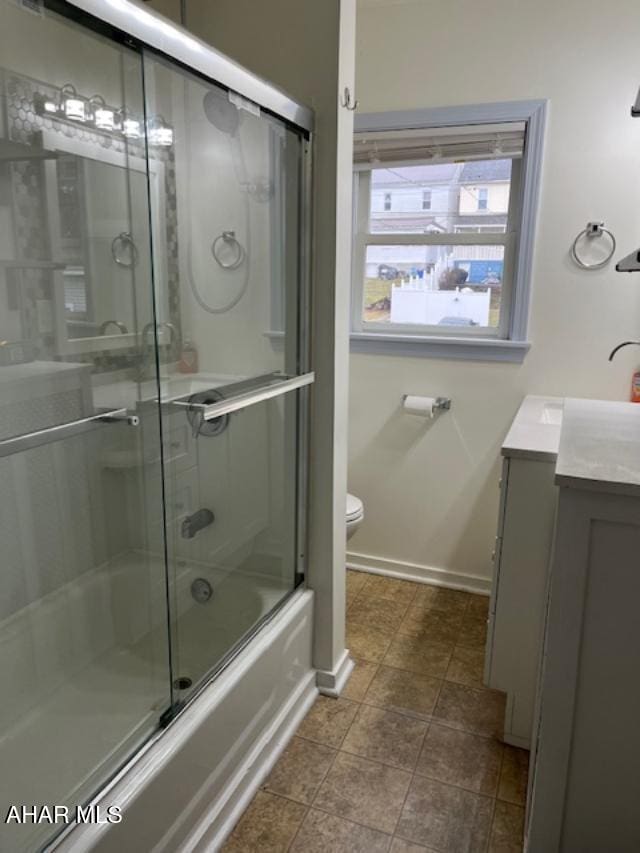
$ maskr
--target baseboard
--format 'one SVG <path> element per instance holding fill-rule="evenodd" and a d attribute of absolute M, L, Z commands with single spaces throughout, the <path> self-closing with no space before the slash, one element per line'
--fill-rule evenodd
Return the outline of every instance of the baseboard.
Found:
<path fill-rule="evenodd" d="M 531 750 L 531 739 L 524 737 L 507 733 L 503 733 L 502 739 L 506 744 L 526 750 Z"/>
<path fill-rule="evenodd" d="M 317 697 L 316 672 L 310 670 L 273 722 L 263 733 L 250 753 L 238 768 L 229 782 L 224 803 L 215 802 L 198 823 L 183 849 L 199 853 L 207 853 L 220 849 L 253 797 L 268 775 Z"/>
<path fill-rule="evenodd" d="M 319 692 L 324 695 L 336 698 L 340 695 L 355 665 L 349 654 L 349 650 L 345 649 L 336 666 L 332 671 L 318 670 L 316 683 Z"/>
<path fill-rule="evenodd" d="M 428 584 L 463 590 L 480 594 L 489 595 L 491 590 L 491 580 L 480 576 L 454 572 L 448 570 L 409 563 L 405 563 L 358 553 L 348 552 L 347 557 L 347 568 L 355 570 Z"/>

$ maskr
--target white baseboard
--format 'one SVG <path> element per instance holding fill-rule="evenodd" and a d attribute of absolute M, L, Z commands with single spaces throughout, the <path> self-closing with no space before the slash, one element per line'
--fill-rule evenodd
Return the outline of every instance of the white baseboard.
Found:
<path fill-rule="evenodd" d="M 219 850 L 293 736 L 299 725 L 318 696 L 315 671 L 311 671 L 306 676 L 272 723 L 263 733 L 250 753 L 238 768 L 229 782 L 224 804 L 214 803 L 209 811 L 200 819 L 184 849 L 190 850 L 194 853 L 208 853 Z"/>
<path fill-rule="evenodd" d="M 475 575 L 453 572 L 448 570 L 409 563 L 405 563 L 358 553 L 348 552 L 346 566 L 350 569 L 428 584 L 467 591 L 480 594 L 489 595 L 491 590 L 491 579 Z"/>
<path fill-rule="evenodd" d="M 321 694 L 335 698 L 339 696 L 353 670 L 355 664 L 349 655 L 349 650 L 345 649 L 333 671 L 317 670 L 317 684 L 318 690 Z"/>

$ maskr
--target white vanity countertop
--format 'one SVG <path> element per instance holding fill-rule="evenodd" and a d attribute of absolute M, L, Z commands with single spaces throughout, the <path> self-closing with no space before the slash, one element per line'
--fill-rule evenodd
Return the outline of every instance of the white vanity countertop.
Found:
<path fill-rule="evenodd" d="M 531 395 L 525 397 L 513 421 L 501 450 L 503 456 L 530 459 L 541 461 L 555 461 L 557 457 L 563 420 L 564 398 L 536 396 Z"/>
<path fill-rule="evenodd" d="M 563 424 L 555 478 L 558 485 L 640 496 L 640 404 L 606 401 L 568 398 L 565 403 Z"/>

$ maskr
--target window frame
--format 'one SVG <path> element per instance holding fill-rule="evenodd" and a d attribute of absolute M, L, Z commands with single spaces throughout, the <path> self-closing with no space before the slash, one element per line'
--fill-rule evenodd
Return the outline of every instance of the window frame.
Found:
<path fill-rule="evenodd" d="M 525 121 L 526 125 L 523 157 L 514 160 L 508 217 L 508 231 L 501 233 L 484 232 L 452 235 L 416 234 L 371 235 L 358 228 L 368 217 L 368 191 L 363 191 L 362 181 L 370 180 L 370 171 L 354 171 L 354 242 L 353 246 L 351 348 L 356 351 L 417 355 L 432 357 L 521 362 L 530 346 L 527 333 L 533 248 L 541 179 L 543 147 L 547 107 L 547 100 L 536 100 L 356 115 L 354 132 L 425 129 Z M 504 245 L 504 275 L 500 325 L 494 334 L 488 334 L 486 328 L 468 329 L 462 336 L 456 327 L 433 327 L 363 323 L 362 311 L 366 246 L 374 244 L 460 244 L 466 242 L 475 245 Z"/>

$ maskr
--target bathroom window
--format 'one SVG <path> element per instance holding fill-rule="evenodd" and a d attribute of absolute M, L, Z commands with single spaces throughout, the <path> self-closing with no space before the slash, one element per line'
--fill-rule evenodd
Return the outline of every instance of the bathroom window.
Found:
<path fill-rule="evenodd" d="M 355 182 L 352 347 L 372 351 L 395 349 L 417 354 L 496 360 L 521 360 L 529 347 L 526 338 L 529 279 L 545 110 L 545 102 L 526 102 L 512 104 L 357 116 L 354 150 L 354 178 Z M 391 212 L 391 193 L 397 201 Z"/>

